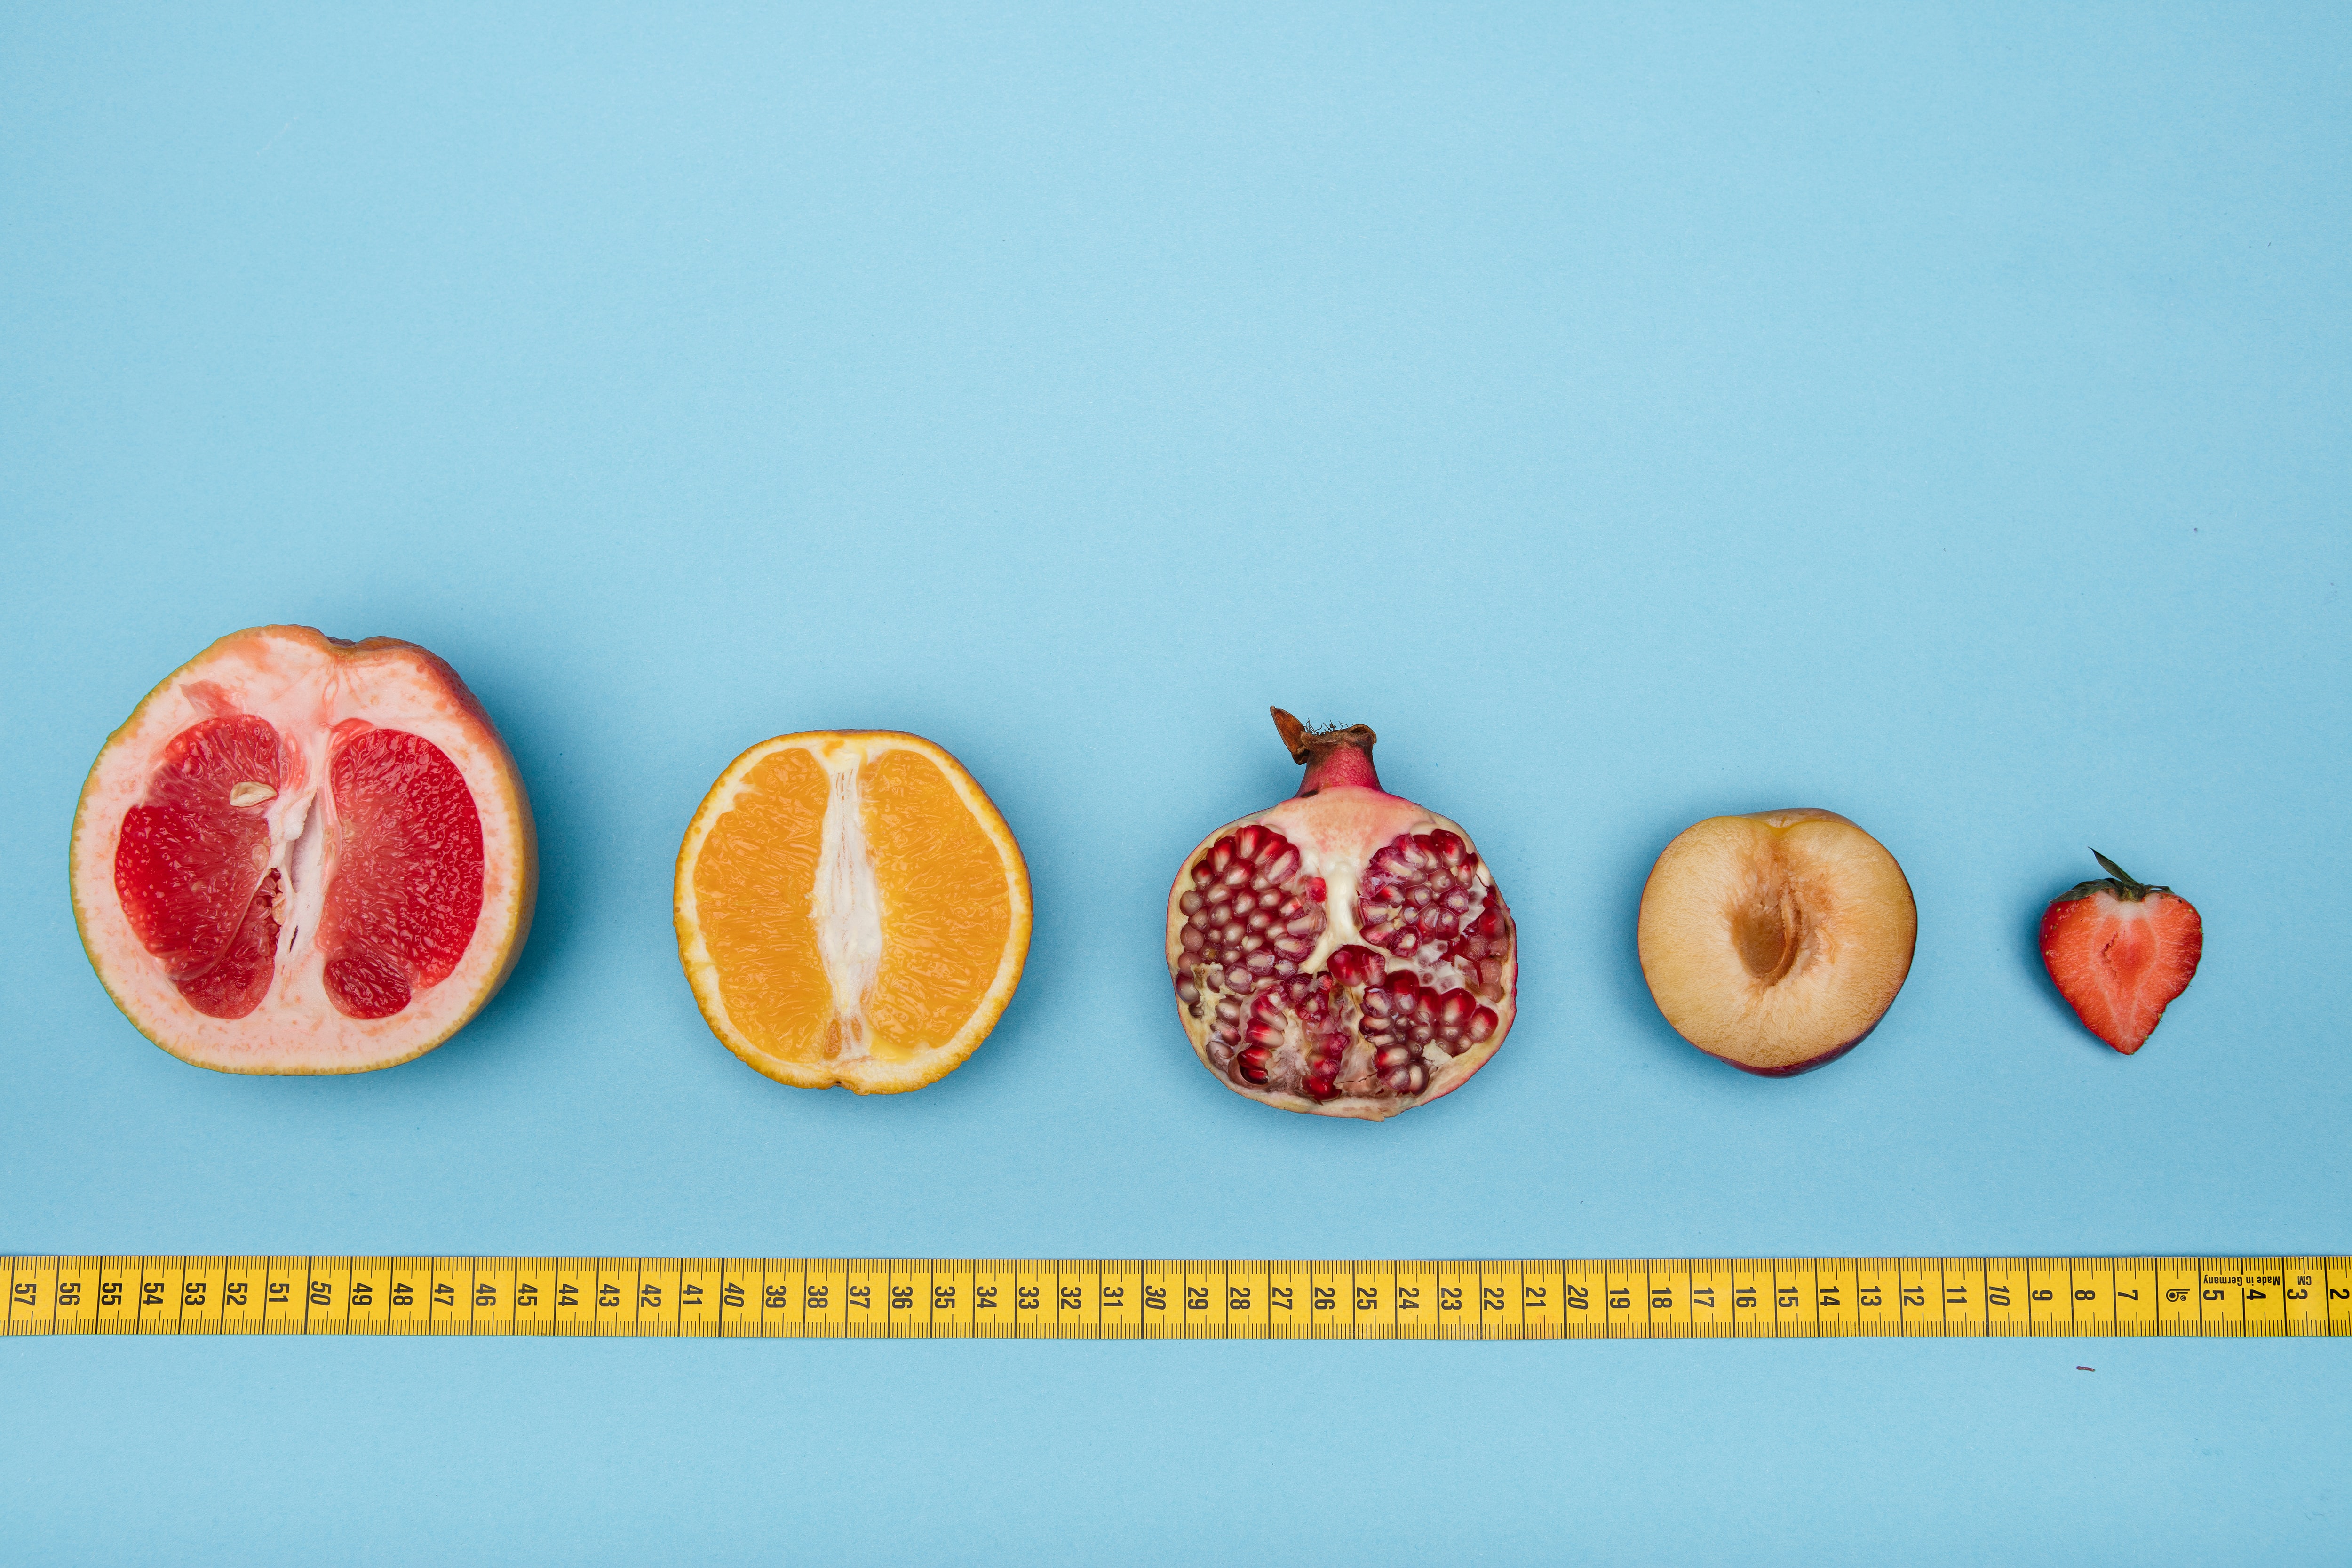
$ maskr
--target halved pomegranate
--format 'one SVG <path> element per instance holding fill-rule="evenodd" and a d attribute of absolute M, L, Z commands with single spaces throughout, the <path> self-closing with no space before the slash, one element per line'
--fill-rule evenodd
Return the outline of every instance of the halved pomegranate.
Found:
<path fill-rule="evenodd" d="M 231 1072 L 290 1074 L 363 1071 L 408 1060 L 454 1035 L 498 989 L 519 954 L 532 914 L 536 871 L 533 819 L 514 763 L 483 709 L 449 666 L 423 648 L 385 637 L 349 643 L 302 626 L 263 626 L 224 637 L 156 687 L 103 746 L 84 788 L 72 835 L 71 881 L 78 926 L 100 980 L 135 1026 L 163 1048 L 196 1065 Z"/>
<path fill-rule="evenodd" d="M 1313 732 L 1278 708 L 1272 714 L 1286 746 L 1307 768 L 1297 796 L 1218 828 L 1189 855 L 1170 896 L 1165 948 L 1183 1026 L 1199 1058 L 1235 1092 L 1289 1110 L 1379 1120 L 1451 1093 L 1493 1057 L 1516 1016 L 1516 929 L 1491 873 L 1459 825 L 1380 788 L 1370 756 L 1377 736 L 1364 725 Z"/>

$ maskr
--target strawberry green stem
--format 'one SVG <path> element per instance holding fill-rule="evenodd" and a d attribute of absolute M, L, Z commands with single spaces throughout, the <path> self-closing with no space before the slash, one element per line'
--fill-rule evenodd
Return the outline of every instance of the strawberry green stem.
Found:
<path fill-rule="evenodd" d="M 2082 897 L 2091 891 L 2106 890 L 2121 900 L 2136 903 L 2154 894 L 2169 893 L 2168 888 L 2140 884 L 2114 861 L 2093 847 L 2092 852 L 2099 863 L 2110 875 L 2111 880 L 2098 883 L 2084 883 L 2078 886 L 2070 896 Z"/>
<path fill-rule="evenodd" d="M 2115 862 L 2093 847 L 2092 852 L 2098 862 L 2110 875 L 2136 895 L 2146 890 L 2143 885 L 2139 884 Z"/>

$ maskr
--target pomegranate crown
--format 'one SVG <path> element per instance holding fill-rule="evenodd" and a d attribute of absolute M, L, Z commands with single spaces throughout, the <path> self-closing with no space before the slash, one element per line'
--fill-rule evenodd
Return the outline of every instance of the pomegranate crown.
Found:
<path fill-rule="evenodd" d="M 1377 736 L 1368 725 L 1357 724 L 1310 730 L 1292 714 L 1276 707 L 1269 709 L 1276 729 L 1292 758 L 1307 769 L 1297 795 L 1308 797 L 1331 785 L 1356 785 L 1376 790 L 1381 789 L 1370 757 Z"/>

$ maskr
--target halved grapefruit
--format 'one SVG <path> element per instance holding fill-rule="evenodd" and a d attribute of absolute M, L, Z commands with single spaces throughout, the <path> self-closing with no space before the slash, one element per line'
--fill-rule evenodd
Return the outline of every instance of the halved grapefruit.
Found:
<path fill-rule="evenodd" d="M 748 1066 L 790 1085 L 888 1093 L 923 1088 L 963 1063 L 997 1022 L 1020 980 L 1032 929 L 1026 865 L 1007 825 L 982 788 L 948 752 L 914 735 L 887 731 L 818 731 L 776 737 L 742 753 L 718 778 L 688 827 L 677 864 L 674 915 L 686 975 L 709 1026 Z"/>
<path fill-rule="evenodd" d="M 480 1008 L 509 973 L 530 927 L 537 882 L 533 820 L 515 763 L 481 706 L 446 663 L 416 646 L 380 637 L 355 643 L 283 625 L 226 636 L 156 687 L 105 743 L 87 780 L 72 830 L 71 880 L 77 923 L 100 980 L 133 1024 L 159 1047 L 197 1066 L 245 1074 L 362 1072 L 411 1059 L 449 1037 Z"/>

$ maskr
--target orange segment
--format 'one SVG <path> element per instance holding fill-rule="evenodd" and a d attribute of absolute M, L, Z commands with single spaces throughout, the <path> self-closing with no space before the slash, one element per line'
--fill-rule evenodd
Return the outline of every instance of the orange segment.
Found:
<path fill-rule="evenodd" d="M 867 837 L 886 911 L 886 942 L 868 1015 L 874 1027 L 877 1055 L 888 1054 L 891 1042 L 946 1037 L 962 1026 L 995 980 L 1010 924 L 1011 895 L 996 846 L 957 798 L 953 783 L 930 760 L 910 752 L 893 750 L 866 763 L 861 780 Z"/>
<path fill-rule="evenodd" d="M 719 776 L 689 826 L 679 857 L 675 910 L 682 962 L 704 1016 L 723 1042 L 761 1073 L 806 1088 L 845 1084 L 859 1092 L 893 1092 L 925 1086 L 961 1063 L 999 1018 L 1022 973 L 1031 925 L 1026 867 L 1007 826 L 978 785 L 950 754 L 920 738 L 884 731 L 824 731 L 780 737 L 749 750 Z"/>
<path fill-rule="evenodd" d="M 832 1016 L 831 995 L 808 914 L 829 788 L 824 770 L 807 752 L 791 748 L 770 754 L 746 772 L 730 807 L 715 823 L 695 868 L 696 885 L 707 913 L 701 927 L 727 1015 L 737 1026 L 772 1053 L 794 1060 L 816 1060 Z"/>

